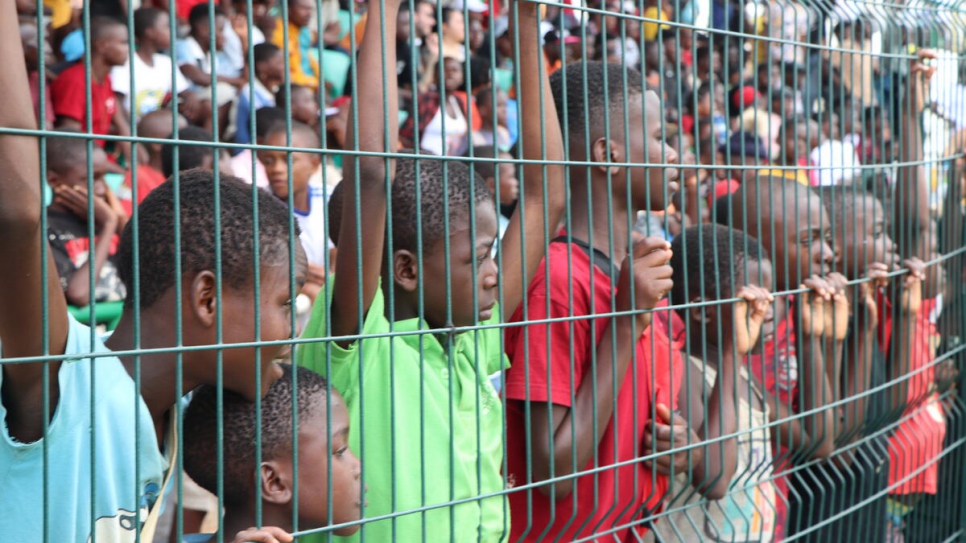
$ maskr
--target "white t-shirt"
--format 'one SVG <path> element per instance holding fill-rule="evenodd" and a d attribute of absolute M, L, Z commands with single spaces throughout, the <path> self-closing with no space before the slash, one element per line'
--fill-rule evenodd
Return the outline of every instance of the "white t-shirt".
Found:
<path fill-rule="evenodd" d="M 420 140 L 420 145 L 423 150 L 438 156 L 462 156 L 466 151 L 468 146 L 467 139 L 469 127 L 458 100 L 450 94 L 447 98 L 456 116 L 450 116 L 445 104 L 441 103 L 439 109 L 424 130 Z M 443 123 L 442 116 L 446 114 L 445 127 L 445 146 L 444 144 Z"/>
<path fill-rule="evenodd" d="M 309 211 L 305 213 L 295 210 L 295 216 L 301 231 L 300 238 L 307 257 L 308 263 L 322 266 L 326 264 L 328 250 L 333 246 L 327 235 L 325 220 L 325 216 L 328 200 L 328 192 L 320 176 L 313 176 L 309 183 Z"/>
<path fill-rule="evenodd" d="M 174 70 L 174 84 L 172 84 L 172 63 L 170 57 L 162 54 L 153 54 L 152 59 L 153 66 L 147 65 L 138 54 L 133 54 L 135 89 L 135 109 L 134 116 L 136 121 L 145 115 L 160 108 L 166 95 L 174 90 L 173 94 L 179 94 L 189 88 L 189 84 L 179 69 Z M 113 91 L 126 97 L 120 102 L 127 111 L 130 104 L 130 78 L 131 60 L 124 65 L 113 68 L 110 75 Z"/>

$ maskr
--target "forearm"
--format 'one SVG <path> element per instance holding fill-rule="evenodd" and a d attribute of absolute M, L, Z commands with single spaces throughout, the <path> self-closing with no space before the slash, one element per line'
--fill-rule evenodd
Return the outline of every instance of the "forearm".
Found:
<path fill-rule="evenodd" d="M 904 412 L 909 401 L 909 374 L 915 338 L 916 324 L 915 315 L 901 311 L 894 327 L 889 350 L 887 379 L 893 382 L 889 389 L 889 396 L 891 419 L 895 420 Z"/>
<path fill-rule="evenodd" d="M 806 436 L 807 448 L 812 457 L 828 457 L 834 449 L 834 408 L 826 406 L 835 400 L 821 348 L 821 338 L 807 335 L 800 340 L 800 348 L 803 364 L 800 372 L 802 389 L 804 390 L 802 408 L 803 412 L 819 411 L 803 417 L 802 428 Z"/>
<path fill-rule="evenodd" d="M 737 415 L 735 411 L 735 389 L 736 385 L 734 377 L 736 370 L 732 354 L 725 354 L 716 377 L 715 383 L 708 398 L 703 423 L 697 434 L 705 441 L 716 440 L 705 446 L 703 453 L 704 462 L 698 462 L 694 465 L 691 475 L 692 484 L 709 499 L 720 499 L 725 495 L 733 477 L 737 466 L 737 438 L 730 438 L 726 440 L 717 440 L 720 436 L 733 435 L 737 430 Z"/>
<path fill-rule="evenodd" d="M 901 147 L 900 161 L 906 164 L 897 170 L 896 204 L 898 217 L 897 225 L 918 224 L 922 232 L 927 228 L 929 219 L 928 196 L 929 190 L 924 167 L 920 164 L 924 155 L 921 116 L 924 100 L 918 83 L 911 80 L 918 75 L 910 74 L 911 91 L 908 98 L 902 105 L 903 112 L 901 124 L 905 141 Z"/>
<path fill-rule="evenodd" d="M 845 392 L 849 398 L 853 398 L 852 402 L 843 407 L 844 418 L 842 430 L 839 437 L 839 443 L 844 444 L 853 441 L 862 435 L 865 421 L 873 360 L 874 338 L 874 330 L 864 330 L 848 343 L 849 362 L 846 366 L 847 382 Z"/>

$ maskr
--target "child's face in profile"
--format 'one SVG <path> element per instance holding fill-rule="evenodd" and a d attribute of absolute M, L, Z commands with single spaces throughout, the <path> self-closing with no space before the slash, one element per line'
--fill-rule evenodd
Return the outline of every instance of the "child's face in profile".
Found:
<path fill-rule="evenodd" d="M 352 522 L 360 519 L 365 500 L 363 489 L 360 483 L 361 463 L 349 447 L 349 417 L 343 398 L 333 389 L 330 396 L 317 399 L 318 403 L 329 402 L 330 421 L 328 421 L 324 405 L 315 406 L 307 420 L 299 425 L 298 432 L 299 473 L 298 510 L 301 527 L 309 529 Z M 359 525 L 336 529 L 335 535 L 348 536 L 358 531 Z M 329 504 L 332 508 L 332 518 L 329 517 Z M 331 461 L 331 479 L 329 470 Z"/>
<path fill-rule="evenodd" d="M 423 265 L 420 270 L 424 285 L 438 285 L 443 288 L 425 288 L 425 312 L 427 321 L 434 327 L 441 327 L 447 323 L 447 289 L 443 286 L 447 284 L 446 267 L 450 269 L 449 279 L 451 299 L 464 301 L 453 305 L 451 321 L 454 326 L 468 326 L 490 319 L 497 299 L 498 270 L 493 258 L 493 247 L 497 240 L 498 230 L 495 206 L 492 201 L 475 203 L 476 219 L 474 239 L 470 237 L 471 232 L 468 214 L 458 218 L 452 218 L 449 232 L 450 254 L 448 263 L 446 257 L 444 239 L 437 240 L 424 255 Z M 475 311 L 473 301 L 475 295 L 479 311 Z"/>
<path fill-rule="evenodd" d="M 843 272 L 849 279 L 857 279 L 863 276 L 871 263 L 885 263 L 890 269 L 900 261 L 896 245 L 889 234 L 882 205 L 873 196 L 858 196 L 851 213 L 845 216 L 842 224 L 837 229 L 837 246 L 840 252 L 840 261 Z"/>
<path fill-rule="evenodd" d="M 664 140 L 663 121 L 663 111 L 660 100 L 655 93 L 648 91 L 643 96 L 627 98 L 631 107 L 628 113 L 629 129 L 628 145 L 624 148 L 627 155 L 620 160 L 638 164 L 678 164 L 678 153 Z M 663 168 L 631 167 L 631 198 L 635 210 L 665 210 L 670 200 L 670 195 L 677 192 L 679 171 L 675 168 Z M 634 102 L 640 100 L 636 108 Z"/>
<path fill-rule="evenodd" d="M 291 90 L 291 108 L 293 120 L 296 120 L 310 126 L 316 126 L 320 121 L 320 108 L 314 91 L 306 87 L 298 87 Z"/>
<path fill-rule="evenodd" d="M 289 192 L 288 178 L 289 174 L 288 155 L 285 151 L 261 150 L 257 154 L 259 161 L 263 164 L 273 193 L 280 199 L 287 199 Z M 295 195 L 306 191 L 310 180 L 320 164 L 319 155 L 294 151 L 291 155 L 291 166 L 292 190 Z M 282 132 L 275 132 L 266 137 L 264 143 L 265 145 L 283 147 L 287 146 L 286 134 Z M 300 142 L 297 134 L 293 134 L 293 146 L 304 146 L 304 142 Z"/>

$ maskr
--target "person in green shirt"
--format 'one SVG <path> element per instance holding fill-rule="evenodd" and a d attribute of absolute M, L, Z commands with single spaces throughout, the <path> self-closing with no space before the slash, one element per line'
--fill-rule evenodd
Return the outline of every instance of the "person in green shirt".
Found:
<path fill-rule="evenodd" d="M 328 295 L 318 299 L 302 337 L 321 340 L 300 345 L 295 361 L 326 376 L 345 398 L 354 432 L 349 445 L 362 457 L 362 480 L 369 488 L 362 529 L 350 540 L 379 541 L 505 541 L 510 530 L 501 469 L 504 453 L 503 406 L 487 376 L 507 366 L 497 325 L 516 310 L 549 242 L 546 235 L 558 226 L 564 207 L 563 143 L 548 81 L 538 55 L 521 55 L 524 158 L 549 162 L 524 164 L 521 201 L 501 242 L 499 267 L 492 257 L 497 237 L 496 208 L 484 180 L 462 164 L 395 156 L 392 163 L 377 155 L 347 159 L 345 179 L 332 195 L 333 227 L 329 230 L 338 247 L 334 277 L 328 280 Z M 379 38 L 395 34 L 396 17 L 382 17 L 380 0 L 370 0 L 370 12 L 359 58 L 358 109 L 359 151 L 384 152 L 397 150 L 398 102 L 393 65 L 383 65 L 382 58 L 396 59 L 395 40 Z M 518 23 L 520 51 L 539 50 L 537 5 L 520 1 Z M 399 0 L 384 0 L 387 14 L 398 10 Z M 400 515 L 368 522 L 372 518 L 396 514 Z"/>

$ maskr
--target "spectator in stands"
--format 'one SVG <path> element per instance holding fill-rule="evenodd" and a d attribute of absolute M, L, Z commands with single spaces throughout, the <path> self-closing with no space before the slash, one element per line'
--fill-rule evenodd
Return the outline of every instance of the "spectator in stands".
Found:
<path fill-rule="evenodd" d="M 119 196 L 128 216 L 130 216 L 133 198 L 133 183 L 135 171 L 137 175 L 137 203 L 140 204 L 149 193 L 159 186 L 166 180 L 164 162 L 163 143 L 140 143 L 146 150 L 148 161 L 137 163 L 137 168 L 130 169 L 126 172 L 123 186 L 124 194 Z M 157 109 L 143 116 L 138 126 L 138 135 L 145 138 L 162 139 L 171 137 L 173 133 L 173 112 L 169 109 Z M 187 129 L 188 123 L 181 115 L 177 115 L 180 136 Z"/>
<path fill-rule="evenodd" d="M 230 108 L 238 93 L 238 89 L 246 83 L 243 59 L 233 58 L 224 51 L 225 38 L 223 28 L 227 22 L 226 14 L 223 9 L 217 6 L 213 8 L 214 18 L 214 51 L 210 50 L 212 42 L 209 7 L 207 3 L 197 5 L 190 10 L 190 34 L 184 39 L 179 41 L 177 47 L 177 61 L 181 72 L 191 84 L 191 90 L 196 93 L 201 100 L 211 100 L 213 86 L 215 96 L 214 105 L 218 112 L 220 128 L 227 127 Z"/>
<path fill-rule="evenodd" d="M 112 87 L 122 108 L 138 122 L 145 115 L 160 108 L 171 94 L 182 94 L 182 99 L 186 99 L 189 84 L 180 71 L 174 71 L 174 79 L 172 83 L 172 68 L 170 56 L 166 53 L 171 47 L 170 23 L 168 14 L 160 9 L 145 7 L 134 11 L 134 31 L 137 48 L 131 59 L 120 66 L 115 67 L 111 72 Z M 132 62 L 134 86 L 133 90 L 134 108 L 132 116 L 130 110 L 131 104 Z"/>
<path fill-rule="evenodd" d="M 809 458 L 828 458 L 834 450 L 834 409 L 826 406 L 835 398 L 825 363 L 825 342 L 842 341 L 819 325 L 818 319 L 800 320 L 804 314 L 824 315 L 823 302 L 840 302 L 831 307 L 840 312 L 844 298 L 838 286 L 823 279 L 833 272 L 834 252 L 827 240 L 831 239 L 831 228 L 828 217 L 819 198 L 806 187 L 793 181 L 774 177 L 763 177 L 760 182 L 743 184 L 731 196 L 719 198 L 716 202 L 718 223 L 739 228 L 749 235 L 759 238 L 763 246 L 773 250 L 775 289 L 783 292 L 804 285 L 810 289 L 810 294 L 779 300 L 779 311 L 787 316 L 778 322 L 774 337 L 765 343 L 763 354 L 750 354 L 748 362 L 756 379 L 762 384 L 769 402 L 771 421 L 787 421 L 773 430 L 773 455 L 777 460 L 776 538 L 783 538 L 788 518 L 788 483 L 783 473 L 792 457 L 790 451 L 801 451 Z M 809 416 L 792 417 L 791 406 L 798 412 L 812 412 Z M 807 330 L 797 330 L 796 325 L 808 322 Z M 845 322 L 846 316 L 840 314 L 838 322 Z M 799 398 L 799 404 L 793 404 L 793 398 Z"/>
<path fill-rule="evenodd" d="M 103 178 L 107 170 L 107 158 L 102 149 L 95 148 L 91 157 L 94 177 L 92 195 L 88 192 L 87 143 L 75 135 L 50 138 L 47 145 L 47 181 L 55 196 L 47 210 L 48 228 L 47 237 L 50 244 L 58 276 L 68 303 L 75 306 L 85 306 L 94 301 L 118 301 L 124 299 L 126 291 L 113 260 L 117 245 L 116 237 L 121 230 L 121 218 L 109 201 L 109 190 Z M 93 219 L 97 242 L 94 257 L 90 259 L 91 240 L 88 236 L 90 219 L 88 207 L 93 195 Z M 91 276 L 94 276 L 94 292 L 90 290 Z"/>
<path fill-rule="evenodd" d="M 254 182 L 259 188 L 269 190 L 269 184 L 264 167 L 250 148 L 246 148 L 231 159 L 231 166 L 235 175 L 250 184 Z M 264 145 L 264 139 L 269 129 L 278 124 L 285 124 L 286 114 L 283 109 L 276 107 L 259 108 L 255 113 L 255 144 Z"/>
<path fill-rule="evenodd" d="M 810 161 L 817 166 L 819 175 L 818 184 L 823 186 L 839 184 L 850 184 L 860 179 L 863 171 L 859 168 L 861 162 L 852 141 L 845 140 L 841 135 L 839 123 L 839 115 L 831 111 L 820 114 L 818 119 L 822 124 L 822 130 L 825 137 L 818 147 L 814 148 L 810 154 Z"/>
<path fill-rule="evenodd" d="M 726 169 L 725 177 L 743 184 L 753 182 L 758 178 L 761 166 L 769 164 L 769 155 L 760 138 L 749 132 L 738 131 L 732 134 L 724 145 L 720 146 L 719 150 L 723 155 L 725 160 L 724 164 L 745 167 L 740 169 Z"/>
<path fill-rule="evenodd" d="M 324 184 L 315 175 L 322 163 L 321 154 L 306 152 L 287 152 L 264 149 L 257 152 L 258 159 L 265 169 L 271 192 L 279 199 L 286 202 L 291 197 L 292 207 L 300 232 L 300 237 L 308 263 L 308 277 L 303 291 L 313 299 L 322 287 L 326 276 L 327 254 L 333 246 L 329 240 L 325 215 L 328 195 Z M 291 126 L 291 143 L 288 142 L 287 126 L 283 123 L 276 123 L 267 130 L 263 143 L 268 146 L 301 148 L 316 150 L 321 146 L 318 133 L 303 123 L 293 122 Z M 289 156 L 291 160 L 291 171 L 289 167 Z"/>
<path fill-rule="evenodd" d="M 308 87 L 295 85 L 291 85 L 290 90 L 287 95 L 285 86 L 281 86 L 276 93 L 275 98 L 277 107 L 285 110 L 287 106 L 291 108 L 291 112 L 292 120 L 300 122 L 314 128 L 318 126 L 321 120 L 321 110 L 316 92 Z"/>
<path fill-rule="evenodd" d="M 763 392 L 742 361 L 747 352 L 761 350 L 762 340 L 773 335 L 775 320 L 772 308 L 773 266 L 757 240 L 738 231 L 716 225 L 688 228 L 673 240 L 671 266 L 674 271 L 671 298 L 673 305 L 739 298 L 737 303 L 677 309 L 674 313 L 660 312 L 654 318 L 669 321 L 667 330 L 675 339 L 675 344 L 687 355 L 678 403 L 700 440 L 715 440 L 703 448 L 704 463 L 693 464 L 674 478 L 665 497 L 665 509 L 679 511 L 655 524 L 655 531 L 646 535 L 645 541 L 700 541 L 708 537 L 718 540 L 741 539 L 772 542 L 775 528 L 774 507 L 776 496 L 773 478 L 773 460 L 770 448 L 769 407 Z M 712 273 L 717 283 L 710 286 L 705 279 Z M 722 441 L 718 438 L 738 435 Z"/>
<path fill-rule="evenodd" d="M 480 145 L 495 146 L 502 152 L 508 152 L 512 146 L 510 133 L 507 120 L 507 96 L 505 92 L 488 85 L 475 94 L 475 104 L 480 117 L 480 128 L 474 135 L 474 143 Z M 494 110 L 494 94 L 495 93 L 496 106 Z M 494 141 L 494 125 L 496 132 L 496 138 Z"/>
<path fill-rule="evenodd" d="M 556 225 L 564 211 L 563 171 L 555 162 L 563 157 L 561 130 L 551 107 L 541 119 L 540 102 L 550 103 L 545 76 L 541 83 L 538 54 L 520 59 L 524 158 L 551 160 L 552 165 L 526 164 L 525 213 L 515 212 L 501 247 L 502 276 L 491 255 L 498 234 L 494 202 L 482 179 L 473 181 L 464 163 L 448 162 L 446 183 L 442 161 L 421 161 L 416 169 L 415 161 L 398 158 L 387 173 L 384 158 L 364 155 L 347 163 L 345 190 L 331 303 L 318 303 L 303 336 L 313 338 L 379 334 L 371 339 L 302 344 L 298 359 L 305 364 L 331 373 L 332 384 L 343 391 L 353 421 L 363 412 L 362 424 L 350 441 L 354 447 L 359 435 L 365 445 L 362 459 L 371 488 L 366 517 L 483 495 L 488 497 L 367 524 L 365 537 L 386 542 L 393 534 L 460 533 L 487 541 L 505 540 L 508 523 L 501 471 L 503 455 L 503 417 L 501 403 L 488 379 L 482 378 L 506 367 L 498 328 L 449 336 L 447 348 L 433 335 L 399 335 L 389 337 L 382 331 L 406 329 L 425 330 L 499 322 L 518 308 L 526 285 L 544 254 L 543 231 Z M 385 53 L 389 65 L 383 65 L 379 34 L 382 1 L 372 0 L 359 60 L 359 101 L 367 105 L 387 98 L 389 116 L 379 108 L 359 107 L 358 140 L 362 152 L 395 150 L 398 102 L 394 85 L 385 90 L 380 82 L 394 74 L 395 40 L 387 41 Z M 519 40 L 521 47 L 535 51 L 539 46 L 537 5 L 524 2 L 515 6 L 520 16 Z M 392 183 L 392 254 L 385 255 L 387 177 Z M 470 222 L 474 212 L 475 240 L 466 235 L 447 237 Z M 421 440 L 399 425 L 412 423 L 426 428 Z M 417 192 L 422 197 L 422 225 L 416 223 Z M 455 313 L 446 310 L 448 297 L 472 302 L 454 305 Z M 434 479 L 439 484 L 424 484 L 429 472 L 453 475 Z M 395 17 L 384 18 L 387 34 L 394 34 Z M 503 308 L 496 304 L 498 275 L 502 286 Z M 394 354 L 394 371 L 384 371 L 390 349 Z M 422 236 L 422 259 L 416 245 L 418 229 Z M 358 228 L 357 204 L 366 216 Z M 385 10 L 395 14 L 395 2 L 385 2 Z M 396 309 L 388 316 L 384 309 L 388 302 Z M 461 422 L 451 425 L 451 410 Z M 455 393 L 449 382 L 463 383 Z M 352 125 L 346 141 L 354 141 Z M 366 250 L 357 253 L 357 239 Z M 438 368 L 449 368 L 441 379 Z M 359 368 L 368 368 L 362 381 Z"/>
<path fill-rule="evenodd" d="M 289 54 L 289 76 L 291 84 L 307 87 L 313 90 L 318 90 L 320 86 L 322 77 L 316 56 L 318 44 L 317 34 L 311 27 L 312 16 L 315 5 L 312 0 L 285 0 L 288 4 L 288 44 L 285 39 L 284 21 L 280 16 L 277 20 L 276 27 L 270 42 Z"/>
<path fill-rule="evenodd" d="M 782 123 L 778 138 L 781 143 L 779 158 L 776 165 L 791 169 L 774 169 L 767 172 L 771 175 L 784 177 L 795 181 L 806 186 L 811 186 L 810 175 L 814 173 L 817 180 L 817 173 L 810 170 L 793 168 L 799 167 L 804 168 L 810 164 L 808 156 L 811 142 L 817 142 L 819 137 L 819 129 L 818 124 L 804 117 L 788 117 Z"/>
<path fill-rule="evenodd" d="M 177 141 L 204 142 L 215 142 L 214 137 L 210 132 L 198 127 L 191 126 L 179 131 L 177 140 L 163 145 L 161 153 L 162 171 L 165 178 L 169 178 L 177 171 L 182 172 L 197 168 L 213 170 L 215 165 L 215 154 L 219 155 L 218 168 L 222 176 L 232 176 L 231 160 L 224 149 L 220 150 L 212 145 L 200 145 L 196 144 L 178 145 Z M 174 133 L 168 135 L 168 139 L 174 139 Z"/>
<path fill-rule="evenodd" d="M 130 133 L 125 113 L 117 108 L 117 102 L 114 95 L 110 73 L 113 67 L 123 65 L 128 60 L 128 43 L 127 30 L 123 23 L 112 19 L 98 17 L 91 21 L 91 60 L 90 83 L 91 100 L 88 104 L 86 92 L 88 75 L 83 61 L 76 62 L 60 73 L 50 86 L 57 127 L 85 131 L 90 127 L 93 134 L 108 135 L 113 127 L 119 135 L 126 136 Z M 120 142 L 116 144 L 130 161 L 130 142 Z M 104 140 L 97 140 L 99 146 L 104 146 Z M 86 115 L 90 107 L 90 118 Z"/>
<path fill-rule="evenodd" d="M 465 54 L 464 43 L 466 39 L 466 25 L 464 16 L 461 10 L 449 8 L 443 8 L 441 12 L 441 18 L 438 25 L 439 53 L 439 58 L 451 58 L 455 59 L 459 62 L 463 62 L 465 58 Z"/>
<path fill-rule="evenodd" d="M 299 530 L 312 529 L 359 520 L 365 496 L 360 480 L 361 468 L 359 460 L 349 447 L 350 419 L 343 399 L 333 387 L 330 394 L 326 380 L 308 369 L 279 364 L 282 375 L 269 389 L 261 404 L 260 425 L 254 405 L 242 395 L 227 391 L 220 403 L 216 387 L 205 386 L 194 394 L 186 411 L 184 423 L 185 446 L 184 471 L 212 494 L 219 492 L 219 476 L 223 471 L 225 512 L 222 534 L 235 534 L 236 542 L 261 541 L 292 541 L 293 515 L 297 514 Z M 230 432 L 224 432 L 225 463 L 218 465 L 219 436 L 216 431 L 219 414 Z M 333 531 L 336 535 L 347 536 L 359 531 L 357 524 Z M 293 437 L 292 408 L 298 403 L 297 432 Z M 265 527 L 260 530 L 276 539 L 260 538 L 254 526 L 259 523 Z M 293 463 L 293 439 L 295 435 L 298 454 L 297 470 Z M 261 497 L 261 518 L 256 518 L 256 495 Z M 256 442 L 261 443 L 261 457 L 256 457 Z M 293 386 L 293 371 L 297 382 L 297 390 Z M 212 533 L 208 542 L 217 539 Z M 256 493 L 256 483 L 261 491 Z"/>
<path fill-rule="evenodd" d="M 667 487 L 666 469 L 683 458 L 666 454 L 650 464 L 626 462 L 641 455 L 643 430 L 649 427 L 653 408 L 660 414 L 676 409 L 677 382 L 672 382 L 670 366 L 681 367 L 670 355 L 667 337 L 649 326 L 651 314 L 638 312 L 631 316 L 569 322 L 562 321 L 506 330 L 505 345 L 512 364 L 506 378 L 508 480 L 512 482 L 561 480 L 539 486 L 536 492 L 510 493 L 511 539 L 535 541 L 542 537 L 572 540 L 608 528 L 615 540 L 625 540 L 639 528 L 627 528 L 641 510 L 655 510 Z M 661 238 L 646 238 L 631 243 L 627 226 L 629 209 L 665 209 L 664 194 L 676 191 L 677 169 L 667 170 L 668 186 L 663 185 L 664 172 L 657 169 L 585 166 L 583 162 L 677 163 L 677 154 L 662 140 L 662 105 L 655 94 L 644 91 L 640 72 L 622 70 L 619 64 L 570 64 L 555 74 L 551 82 L 557 118 L 568 119 L 569 156 L 582 164 L 571 166 L 570 232 L 554 240 L 527 291 L 528 313 L 515 312 L 512 321 L 591 315 L 612 311 L 652 309 L 671 288 L 670 244 Z M 662 433 L 674 431 L 677 439 L 687 440 L 688 430 L 681 417 L 653 421 Z M 590 476 L 567 477 L 590 466 L 607 468 Z M 642 444 L 651 452 L 665 452 L 660 445 L 648 440 Z M 624 107 L 630 114 L 626 144 L 624 132 Z M 569 496 L 599 496 L 599 500 L 571 500 Z M 642 487 L 616 483 L 637 480 Z M 603 131 L 609 118 L 609 136 Z"/>
<path fill-rule="evenodd" d="M 418 130 L 420 150 L 435 155 L 462 156 L 475 141 L 474 130 L 481 129 L 481 118 L 473 100 L 458 89 L 463 85 L 464 75 L 462 63 L 455 58 L 448 57 L 442 60 L 444 72 L 442 84 L 437 84 L 437 90 L 419 94 L 417 103 L 400 130 L 400 140 L 404 147 L 413 147 L 416 142 L 416 135 Z M 444 92 L 446 97 L 444 103 L 442 96 Z M 417 113 L 419 125 L 416 124 Z"/>
<path fill-rule="evenodd" d="M 55 125 L 56 117 L 51 97 L 51 87 L 49 83 L 45 86 L 43 101 L 40 97 L 40 77 L 46 77 L 56 60 L 48 38 L 41 44 L 36 24 L 22 22 L 19 27 L 24 53 L 24 60 L 28 70 L 28 74 L 35 115 L 41 128 L 51 128 Z M 40 61 L 43 55 L 45 74 L 40 73 Z M 40 116 L 40 110 L 42 100 L 44 104 L 44 120 Z"/>
<path fill-rule="evenodd" d="M 422 57 L 426 54 L 424 46 L 426 38 L 431 34 L 436 23 L 435 6 L 430 0 L 417 0 L 414 4 L 414 11 L 410 11 L 409 4 L 405 2 L 401 5 L 397 17 L 397 84 L 402 89 L 412 89 L 415 75 L 416 86 L 424 78 Z M 413 48 L 417 57 L 413 58 Z M 413 20 L 410 27 L 410 16 Z M 410 37 L 412 33 L 412 42 Z"/>
<path fill-rule="evenodd" d="M 240 90 L 235 121 L 235 143 L 252 143 L 250 122 L 253 113 L 262 108 L 272 107 L 276 105 L 275 93 L 284 85 L 286 79 L 283 51 L 271 43 L 262 43 L 255 46 L 253 52 L 255 79 Z"/>

